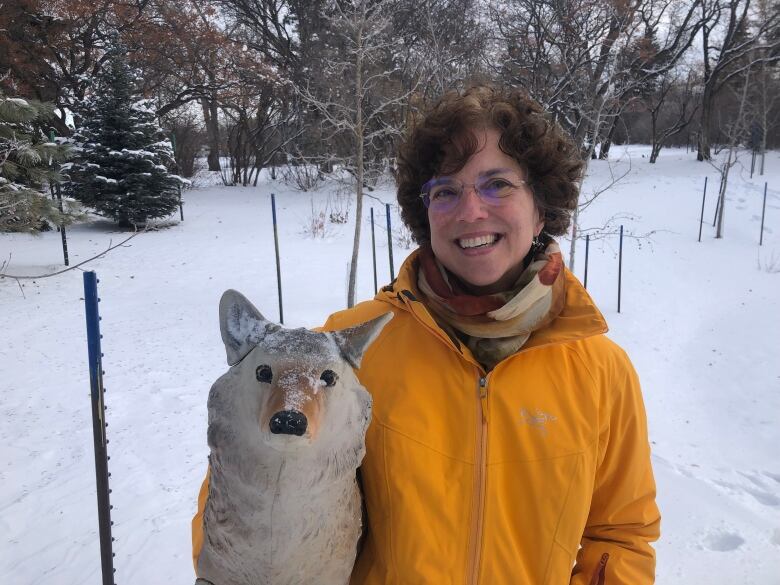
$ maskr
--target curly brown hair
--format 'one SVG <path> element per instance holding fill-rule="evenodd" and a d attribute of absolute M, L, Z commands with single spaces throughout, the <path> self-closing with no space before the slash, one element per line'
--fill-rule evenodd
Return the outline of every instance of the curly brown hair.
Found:
<path fill-rule="evenodd" d="M 527 173 L 526 179 L 532 191 L 536 205 L 544 219 L 543 241 L 565 233 L 578 200 L 579 183 L 584 165 L 579 151 L 569 136 L 547 116 L 540 105 L 520 90 L 489 85 L 476 85 L 462 92 L 448 91 L 414 124 L 399 149 L 396 174 L 398 199 L 402 218 L 418 244 L 429 243 L 430 229 L 426 209 L 420 197 L 422 185 L 436 175 L 456 173 L 480 147 L 473 131 L 480 128 L 492 127 L 500 131 L 499 149 L 516 160 Z"/>

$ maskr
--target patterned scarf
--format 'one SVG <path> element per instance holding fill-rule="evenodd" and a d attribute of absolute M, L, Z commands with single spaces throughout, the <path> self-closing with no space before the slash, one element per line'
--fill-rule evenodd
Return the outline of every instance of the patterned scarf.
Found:
<path fill-rule="evenodd" d="M 509 291 L 480 296 L 469 295 L 456 277 L 446 270 L 436 258 L 428 244 L 421 249 L 418 276 L 418 288 L 426 297 L 426 305 L 439 323 L 464 341 L 481 364 L 490 370 L 500 361 L 519 350 L 526 342 L 533 331 L 543 328 L 557 317 L 563 308 L 565 297 L 563 259 L 557 242 L 550 242 L 545 250 L 537 253 Z"/>

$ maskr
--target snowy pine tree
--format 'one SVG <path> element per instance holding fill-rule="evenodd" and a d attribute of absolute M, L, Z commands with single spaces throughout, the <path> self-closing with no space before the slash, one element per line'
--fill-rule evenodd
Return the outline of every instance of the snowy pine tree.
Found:
<path fill-rule="evenodd" d="M 120 49 L 115 51 L 99 76 L 93 92 L 83 102 L 78 112 L 79 122 L 72 138 L 75 148 L 75 158 L 68 172 L 69 180 L 64 186 L 66 193 L 102 214 L 118 222 L 121 227 L 142 226 L 150 219 L 165 217 L 173 212 L 178 205 L 180 178 L 167 171 L 174 161 L 172 146 L 159 126 L 150 100 L 138 99 L 133 74 Z"/>
<path fill-rule="evenodd" d="M 51 226 L 70 222 L 76 215 L 68 211 L 61 213 L 54 201 L 48 198 L 43 191 L 51 184 L 61 179 L 56 167 L 68 156 L 68 147 L 47 141 L 40 127 L 53 113 L 53 107 L 48 104 L 16 98 L 9 98 L 0 94 L 0 231 L 36 232 Z"/>

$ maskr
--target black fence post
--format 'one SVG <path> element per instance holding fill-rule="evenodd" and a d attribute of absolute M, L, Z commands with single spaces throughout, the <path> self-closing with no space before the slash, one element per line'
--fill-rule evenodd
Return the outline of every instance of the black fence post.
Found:
<path fill-rule="evenodd" d="M 65 266 L 69 266 L 69 259 L 65 223 L 64 225 L 64 221 L 60 226 L 61 239 L 63 252 L 64 264 Z M 58 202 L 58 206 L 60 213 L 64 213 L 64 209 L 62 199 L 61 191 L 61 187 L 58 182 L 55 187 L 56 194 Z"/>
<path fill-rule="evenodd" d="M 180 220 L 184 222 L 183 209 L 183 205 L 181 191 L 182 193 L 181 187 L 181 183 L 179 183 L 178 188 L 178 200 L 180 212 Z"/>
<path fill-rule="evenodd" d="M 589 233 L 586 237 L 585 261 L 584 282 L 584 288 L 587 289 L 588 275 L 589 248 Z"/>
<path fill-rule="evenodd" d="M 390 204 L 386 204 L 386 213 L 387 233 L 388 243 L 389 265 L 390 270 L 391 282 L 395 279 L 394 272 L 393 254 L 392 237 L 391 219 L 390 210 Z"/>
<path fill-rule="evenodd" d="M 703 195 L 701 211 L 699 227 L 698 242 L 700 242 L 701 238 L 703 222 L 703 216 L 705 205 L 708 177 L 705 177 L 705 182 L 703 191 Z"/>
<path fill-rule="evenodd" d="M 92 411 L 93 434 L 95 461 L 100 549 L 101 553 L 102 585 L 114 585 L 114 575 L 111 528 L 110 509 L 111 511 L 110 497 L 107 446 L 105 412 L 102 360 L 100 333 L 97 288 L 98 280 L 94 271 L 86 271 L 83 276 L 87 334 Z"/>
<path fill-rule="evenodd" d="M 280 324 L 283 324 L 283 310 L 282 293 L 281 274 L 280 263 L 279 246 L 275 198 L 275 194 L 271 192 L 272 215 L 274 238 L 277 279 L 278 289 L 279 316 Z"/>
<path fill-rule="evenodd" d="M 620 225 L 620 233 L 619 256 L 619 265 L 618 288 L 618 313 L 622 312 L 621 311 L 621 299 L 622 277 L 622 269 L 623 247 L 623 225 Z"/>
<path fill-rule="evenodd" d="M 174 157 L 174 162 L 176 169 L 177 175 L 179 171 L 178 163 L 176 159 L 176 140 L 175 133 L 171 133 L 170 138 L 171 143 Z M 178 183 L 178 201 L 180 212 L 180 220 L 183 221 L 184 220 L 183 213 L 183 209 L 181 191 L 181 183 L 179 179 L 177 179 Z"/>
<path fill-rule="evenodd" d="M 766 204 L 768 182 L 765 182 L 765 186 L 763 198 L 762 212 L 761 223 L 760 240 L 759 245 L 761 246 L 763 242 L 763 238 L 764 224 Z"/>
<path fill-rule="evenodd" d="M 375 229 L 374 212 L 373 207 L 370 208 L 371 224 L 372 252 L 373 268 L 373 279 L 375 291 L 375 295 L 378 291 L 377 276 L 376 253 L 375 233 Z"/>
<path fill-rule="evenodd" d="M 63 221 L 58 228 L 58 230 L 61 234 L 61 238 L 63 251 L 64 265 L 69 267 L 69 260 L 65 224 Z M 62 200 L 61 189 L 60 183 L 58 181 L 53 189 L 50 183 L 50 189 L 52 192 L 52 197 L 56 196 L 59 211 L 62 215 L 64 212 L 64 208 Z M 50 130 L 50 142 L 55 143 L 55 134 L 54 130 Z"/>

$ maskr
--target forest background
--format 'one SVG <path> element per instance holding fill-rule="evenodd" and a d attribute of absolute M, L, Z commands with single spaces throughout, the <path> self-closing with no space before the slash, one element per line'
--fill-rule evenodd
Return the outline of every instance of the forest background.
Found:
<path fill-rule="evenodd" d="M 525 88 L 574 137 L 585 159 L 608 159 L 611 144 L 651 143 L 651 163 L 664 145 L 690 145 L 700 161 L 710 161 L 720 149 L 749 148 L 758 155 L 780 143 L 780 4 L 775 0 L 88 0 L 0 0 L 0 96 L 35 100 L 53 105 L 55 116 L 35 120 L 42 137 L 56 136 L 64 144 L 77 131 L 79 106 L 93 94 L 113 52 L 120 46 L 136 77 L 138 98 L 147 100 L 174 147 L 176 174 L 191 177 L 200 156 L 205 156 L 210 171 L 220 171 L 225 185 L 256 185 L 261 169 L 282 172 L 286 181 L 305 191 L 315 188 L 336 168 L 350 177 L 360 219 L 363 196 L 384 173 L 392 173 L 397 140 L 414 121 L 416 113 L 446 90 L 489 81 Z M 360 225 L 357 221 L 348 302 L 353 303 Z M 722 197 L 732 156 L 723 164 Z M 580 236 L 575 212 L 571 241 Z M 574 245 L 568 260 L 574 265 Z"/>

